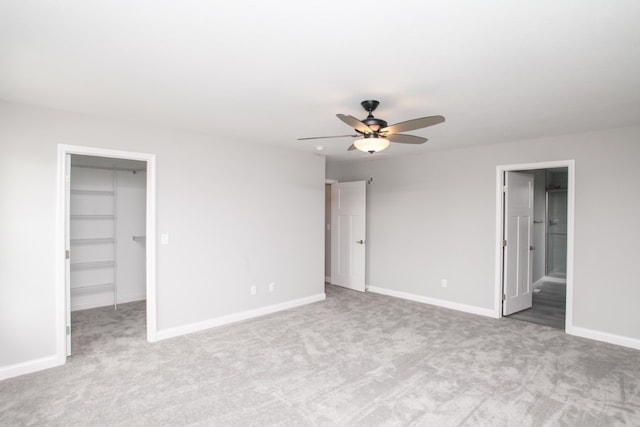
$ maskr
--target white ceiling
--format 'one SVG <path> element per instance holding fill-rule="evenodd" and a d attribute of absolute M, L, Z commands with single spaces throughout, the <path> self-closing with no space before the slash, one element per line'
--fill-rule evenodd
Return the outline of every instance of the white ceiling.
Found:
<path fill-rule="evenodd" d="M 446 116 L 446 123 L 409 133 L 429 138 L 421 147 L 396 144 L 376 156 L 393 156 L 430 150 L 503 142 L 612 127 L 640 124 L 640 2 L 636 0 L 549 0 L 511 1 L 411 0 L 403 1 L 361 0 L 267 1 L 72 0 L 66 1 L 0 0 L 0 98 L 91 115 L 208 133 L 225 140 L 271 144 L 313 152 L 320 143 L 330 158 L 366 158 L 366 153 L 344 151 L 352 142 L 351 138 L 298 142 L 297 137 L 349 134 L 351 129 L 335 117 L 336 112 L 365 118 L 359 103 L 366 98 L 382 101 L 375 115 L 391 123 L 438 114 Z"/>

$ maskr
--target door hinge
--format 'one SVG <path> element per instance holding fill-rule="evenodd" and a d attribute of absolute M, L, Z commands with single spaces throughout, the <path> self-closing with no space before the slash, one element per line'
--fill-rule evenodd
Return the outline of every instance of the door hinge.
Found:
<path fill-rule="evenodd" d="M 503 240 L 502 242 L 502 246 L 505 247 L 507 247 L 507 240 Z"/>
<path fill-rule="evenodd" d="M 506 299 L 506 293 L 503 293 L 502 300 L 503 301 L 507 300 Z"/>
<path fill-rule="evenodd" d="M 503 192 L 507 192 L 508 188 L 508 186 L 504 185 L 503 188 Z"/>
<path fill-rule="evenodd" d="M 66 249 L 68 250 L 65 250 L 65 259 L 70 259 L 70 250 Z"/>
<path fill-rule="evenodd" d="M 70 335 L 70 326 L 66 326 L 66 335 Z"/>

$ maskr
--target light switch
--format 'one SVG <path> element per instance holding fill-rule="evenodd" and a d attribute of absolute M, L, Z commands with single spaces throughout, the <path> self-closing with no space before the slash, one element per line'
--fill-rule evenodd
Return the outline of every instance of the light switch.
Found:
<path fill-rule="evenodd" d="M 161 244 L 164 245 L 168 245 L 169 243 L 169 237 L 168 233 L 162 233 L 161 236 Z"/>

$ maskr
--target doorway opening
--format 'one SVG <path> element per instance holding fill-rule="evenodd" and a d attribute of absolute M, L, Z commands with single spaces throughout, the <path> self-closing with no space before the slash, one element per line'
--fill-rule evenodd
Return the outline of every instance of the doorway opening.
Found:
<path fill-rule="evenodd" d="M 70 275 L 69 279 L 72 345 L 73 354 L 110 345 L 106 337 L 124 329 L 144 334 L 146 292 L 145 285 L 145 245 L 146 162 L 133 160 L 71 154 L 70 159 L 69 245 L 70 255 Z"/>
<path fill-rule="evenodd" d="M 573 212 L 574 176 L 573 161 L 562 161 L 533 164 L 502 166 L 497 168 L 498 197 L 497 204 L 496 296 L 496 317 L 508 317 L 570 331 L 572 326 L 573 262 Z"/>
<path fill-rule="evenodd" d="M 325 188 L 325 283 L 336 285 L 361 292 L 365 292 L 367 288 L 366 283 L 366 190 L 367 181 L 358 181 L 340 182 L 327 180 Z"/>
<path fill-rule="evenodd" d="M 84 342 L 103 326 L 95 324 L 101 320 L 105 325 L 113 324 L 116 319 L 132 321 L 137 316 L 139 329 L 149 342 L 155 341 L 156 331 L 155 264 L 155 155 L 75 146 L 58 145 L 58 213 L 57 232 L 60 252 L 64 254 L 59 265 L 57 305 L 59 314 L 57 356 L 62 364 L 72 352 L 72 335 L 75 343 Z M 79 328 L 74 335 L 74 325 Z"/>

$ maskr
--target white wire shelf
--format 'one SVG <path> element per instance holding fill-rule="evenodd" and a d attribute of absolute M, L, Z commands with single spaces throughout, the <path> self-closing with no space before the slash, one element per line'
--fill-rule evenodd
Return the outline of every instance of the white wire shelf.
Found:
<path fill-rule="evenodd" d="M 71 287 L 71 292 L 78 293 L 88 293 L 93 292 L 108 291 L 113 289 L 115 283 L 103 283 L 99 284 L 76 285 Z"/>
<path fill-rule="evenodd" d="M 70 264 L 70 268 L 72 271 L 85 270 L 98 269 L 111 268 L 115 266 L 115 263 L 112 259 L 107 261 L 103 261 L 83 262 L 74 263 Z"/>
<path fill-rule="evenodd" d="M 70 242 L 73 245 L 84 245 L 105 244 L 111 244 L 115 243 L 115 238 L 110 237 L 106 237 L 104 238 L 87 238 L 71 239 Z"/>

